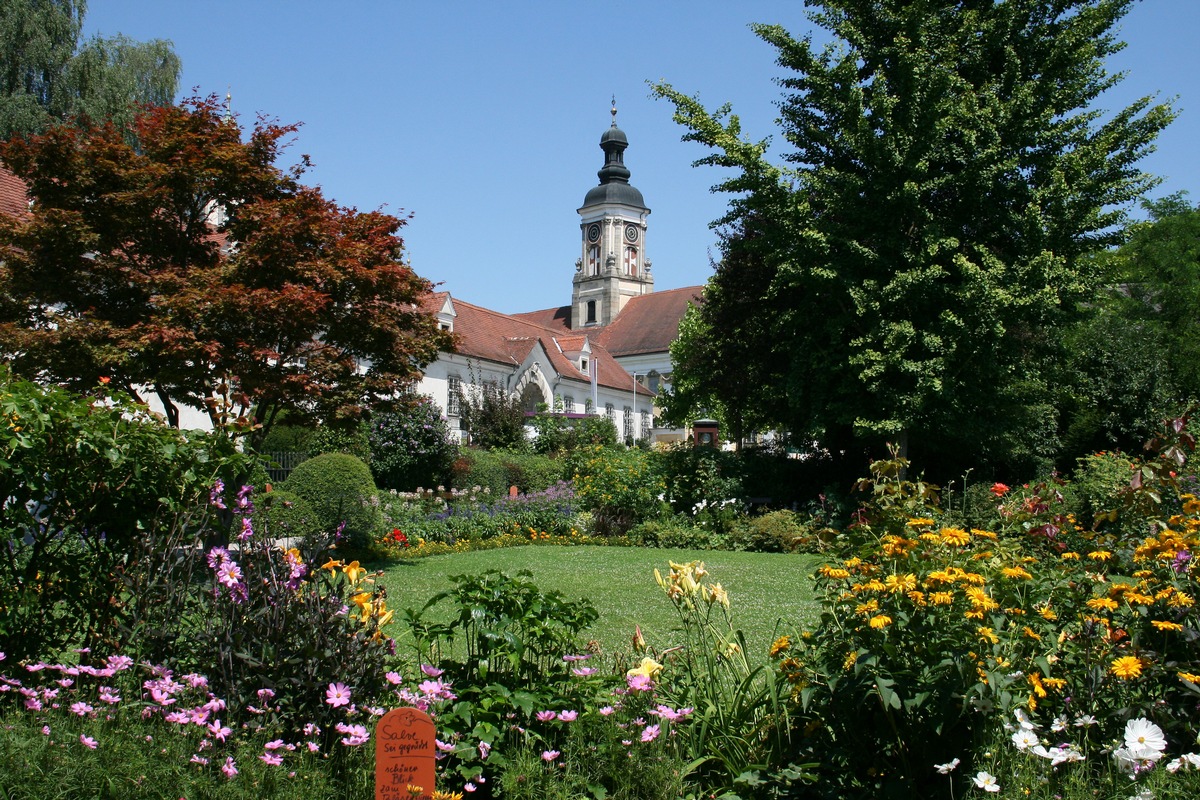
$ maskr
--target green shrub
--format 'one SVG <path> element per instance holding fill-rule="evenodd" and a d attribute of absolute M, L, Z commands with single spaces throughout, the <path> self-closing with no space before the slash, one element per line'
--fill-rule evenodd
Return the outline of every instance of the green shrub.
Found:
<path fill-rule="evenodd" d="M 385 488 L 408 491 L 420 488 L 448 484 L 458 448 L 437 405 L 428 397 L 422 397 L 410 408 L 401 412 L 376 415 L 367 425 L 367 436 L 370 448 L 370 466 L 378 485 Z"/>
<path fill-rule="evenodd" d="M 581 451 L 576 461 L 577 471 L 574 477 L 575 493 L 583 508 L 593 512 L 595 532 L 604 535 L 622 535 L 639 522 L 659 516 L 665 509 L 663 498 L 666 487 L 662 477 L 653 470 L 650 453 L 639 450 L 624 450 L 596 447 Z"/>
<path fill-rule="evenodd" d="M 15 661 L 44 655 L 53 659 L 66 649 L 128 639 L 143 614 L 154 612 L 155 598 L 142 581 L 153 572 L 142 544 L 152 536 L 182 542 L 224 526 L 207 515 L 208 490 L 217 477 L 232 481 L 249 471 L 249 464 L 226 437 L 171 429 L 130 398 L 116 394 L 106 403 L 57 388 L 14 380 L 0 367 L 0 540 L 6 544 L 0 563 L 0 650 Z M 161 548 L 153 557 L 165 558 L 172 552 Z"/>
<path fill-rule="evenodd" d="M 1121 493 L 1129 487 L 1132 474 L 1133 463 L 1129 458 L 1118 452 L 1099 452 L 1079 459 L 1068 488 L 1064 492 L 1067 505 L 1082 526 L 1092 528 L 1098 516 L 1121 507 Z"/>
<path fill-rule="evenodd" d="M 311 427 L 278 423 L 272 426 L 257 448 L 261 452 L 265 453 L 274 452 L 310 452 L 311 441 L 316 431 Z"/>
<path fill-rule="evenodd" d="M 735 523 L 730 534 L 730 542 L 735 549 L 759 552 L 792 552 L 802 549 L 816 549 L 819 545 L 819 539 L 810 526 L 806 525 L 804 519 L 795 513 L 787 510 L 779 510 L 756 517 L 745 518 Z"/>
<path fill-rule="evenodd" d="M 255 531 L 275 539 L 287 539 L 310 543 L 323 533 L 327 533 L 329 529 L 323 529 L 316 513 L 311 504 L 299 495 L 288 491 L 276 490 L 261 495 L 256 499 L 252 523 Z"/>
<path fill-rule="evenodd" d="M 494 496 L 507 496 L 510 486 L 516 486 L 520 492 L 534 492 L 546 490 L 564 477 L 564 463 L 544 455 L 512 450 L 483 450 L 464 447 L 453 467 L 452 484 L 454 488 L 467 490 L 477 487 L 487 487 Z"/>
<path fill-rule="evenodd" d="M 375 485 L 369 467 L 360 459 L 344 453 L 327 453 L 304 462 L 295 469 L 281 487 L 285 491 L 298 495 L 312 506 L 320 526 L 328 531 L 344 522 L 344 546 L 353 549 L 365 548 L 382 525 Z"/>
<path fill-rule="evenodd" d="M 684 515 L 672 515 L 644 521 L 632 527 L 626 535 L 631 544 L 650 547 L 704 550 L 715 549 L 726 549 L 728 538 L 725 534 L 695 526 Z"/>
<path fill-rule="evenodd" d="M 349 426 L 336 426 L 322 425 L 314 430 L 308 440 L 308 451 L 311 457 L 329 453 L 343 453 L 355 456 L 365 462 L 369 461 L 371 452 L 366 429 L 363 423 Z"/>

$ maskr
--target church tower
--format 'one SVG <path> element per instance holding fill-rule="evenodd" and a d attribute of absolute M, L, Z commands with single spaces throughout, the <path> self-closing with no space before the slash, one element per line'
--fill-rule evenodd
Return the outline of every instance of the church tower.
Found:
<path fill-rule="evenodd" d="M 571 309 L 571 329 L 609 325 L 629 298 L 653 292 L 652 264 L 645 257 L 646 219 L 650 213 L 640 192 L 629 183 L 630 171 L 624 166 L 623 155 L 629 141 L 616 124 L 617 107 L 614 99 L 611 111 L 612 121 L 610 128 L 601 136 L 600 145 L 605 155 L 604 166 L 597 172 L 600 183 L 588 192 L 579 213 L 581 217 L 581 257 L 576 263 Z"/>

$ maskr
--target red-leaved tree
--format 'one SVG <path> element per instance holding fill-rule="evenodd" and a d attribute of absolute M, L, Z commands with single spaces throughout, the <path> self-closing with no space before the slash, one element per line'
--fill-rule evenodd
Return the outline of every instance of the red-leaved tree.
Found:
<path fill-rule="evenodd" d="M 43 135 L 0 145 L 0 159 L 25 182 L 32 202 L 29 214 L 0 220 L 0 355 L 22 376 L 88 390 L 104 380 L 133 394 L 157 394 L 171 423 L 178 425 L 181 404 L 207 409 L 215 428 L 264 434 L 281 410 L 290 409 L 329 420 L 356 416 L 368 409 L 394 407 L 449 340 L 418 302 L 432 286 L 402 261 L 401 218 L 341 207 L 300 182 L 308 158 L 286 171 L 275 164 L 296 127 L 260 118 L 247 136 L 212 96 L 144 110 L 126 130 L 112 124 L 54 128 Z"/>

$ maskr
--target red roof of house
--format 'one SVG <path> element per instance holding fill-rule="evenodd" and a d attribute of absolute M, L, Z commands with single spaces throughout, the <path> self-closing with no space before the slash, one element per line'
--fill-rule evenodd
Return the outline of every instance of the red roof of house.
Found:
<path fill-rule="evenodd" d="M 679 325 L 688 307 L 698 301 L 703 291 L 703 286 L 692 286 L 646 294 L 629 299 L 613 322 L 603 328 L 597 337 L 597 342 L 615 357 L 667 351 L 670 345 L 678 336 Z"/>
<path fill-rule="evenodd" d="M 0 214 L 7 216 L 25 216 L 28 212 L 28 198 L 24 182 L 10 171 L 2 164 L 0 164 Z"/>
<path fill-rule="evenodd" d="M 698 301 L 702 294 L 704 286 L 692 286 L 646 294 L 629 299 L 613 322 L 604 327 L 590 326 L 586 329 L 594 346 L 598 343 L 603 346 L 614 356 L 622 356 L 666 351 L 678 335 L 678 327 L 688 306 Z M 552 331 L 563 333 L 570 331 L 570 306 L 512 314 L 515 318 Z"/>
<path fill-rule="evenodd" d="M 556 335 L 562 343 L 561 332 L 548 329 L 517 316 L 507 315 L 456 299 L 452 301 L 456 312 L 454 327 L 457 353 L 470 357 L 515 366 L 521 364 L 539 342 L 546 353 L 556 373 L 561 377 L 587 383 L 590 377 L 580 370 L 577 363 L 563 354 L 555 342 Z M 597 367 L 597 384 L 612 388 L 633 390 L 633 379 L 604 348 L 592 341 L 591 358 Z M 582 348 L 584 335 L 569 336 L 563 350 L 576 351 Z M 423 304 L 426 309 L 440 309 L 444 298 L 431 298 Z M 639 385 L 637 393 L 648 396 L 654 393 Z"/>

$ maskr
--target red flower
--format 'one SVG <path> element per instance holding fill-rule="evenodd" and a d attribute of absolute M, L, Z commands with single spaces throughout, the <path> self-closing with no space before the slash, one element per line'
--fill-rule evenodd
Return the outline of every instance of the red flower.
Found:
<path fill-rule="evenodd" d="M 997 497 L 1002 497 L 1010 491 L 1010 487 L 1003 483 L 997 482 L 990 488 L 991 493 Z"/>
<path fill-rule="evenodd" d="M 398 528 L 397 528 L 392 531 L 391 536 L 393 540 L 402 544 L 407 547 L 408 543 L 406 535 Z"/>

